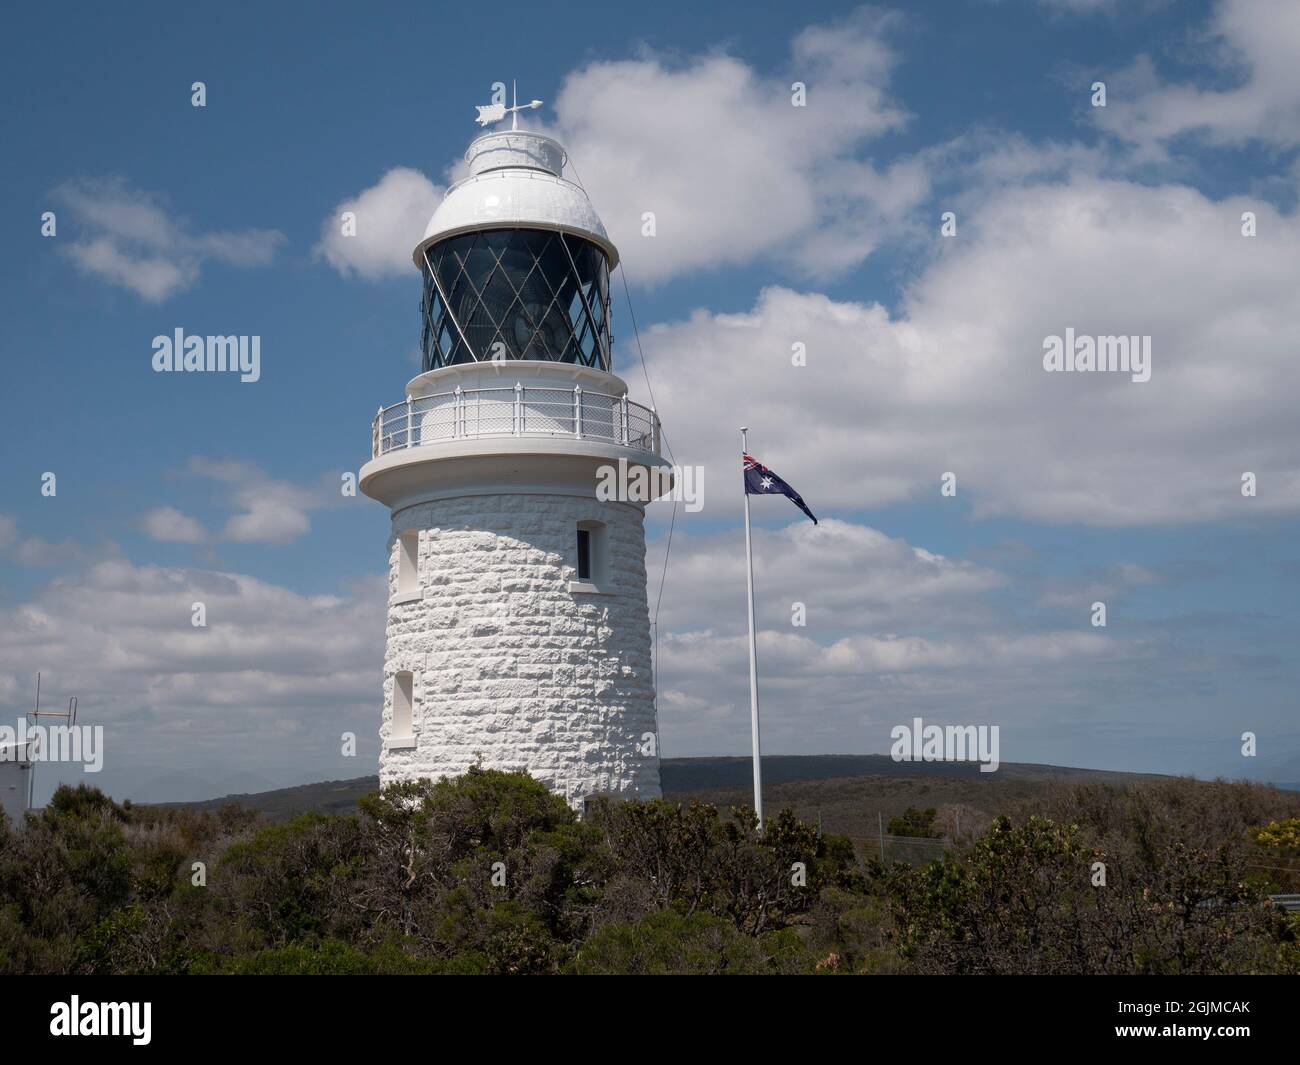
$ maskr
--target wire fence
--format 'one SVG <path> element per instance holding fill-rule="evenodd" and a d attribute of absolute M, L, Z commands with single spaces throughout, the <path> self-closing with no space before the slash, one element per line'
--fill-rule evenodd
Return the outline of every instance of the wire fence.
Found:
<path fill-rule="evenodd" d="M 917 837 L 897 836 L 889 834 L 860 836 L 830 830 L 828 834 L 842 836 L 851 840 L 863 859 L 876 859 L 886 865 L 901 863 L 912 865 L 923 865 L 943 857 L 952 848 L 953 842 L 945 837 Z"/>

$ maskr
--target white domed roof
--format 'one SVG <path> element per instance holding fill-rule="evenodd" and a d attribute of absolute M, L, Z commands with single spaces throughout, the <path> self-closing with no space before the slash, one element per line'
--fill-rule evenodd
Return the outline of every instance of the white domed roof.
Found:
<path fill-rule="evenodd" d="M 598 244 L 608 257 L 611 270 L 618 263 L 618 254 L 583 189 L 559 175 L 565 159 L 563 148 L 553 139 L 529 130 L 493 132 L 475 140 L 466 154 L 472 176 L 450 187 L 435 211 L 412 258 L 421 267 L 425 250 L 435 243 L 467 231 L 506 228 L 536 228 L 576 234 Z"/>

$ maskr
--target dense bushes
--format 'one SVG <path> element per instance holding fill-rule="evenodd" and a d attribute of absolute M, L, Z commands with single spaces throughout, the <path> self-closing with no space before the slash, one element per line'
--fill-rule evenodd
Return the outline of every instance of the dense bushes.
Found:
<path fill-rule="evenodd" d="M 1251 828 L 1300 803 L 1300 797 L 1254 785 L 1169 780 L 1121 790 L 1094 784 L 1058 790 L 1037 806 L 1049 817 L 1027 816 L 1017 825 L 1004 816 L 964 854 L 894 878 L 900 950 L 912 966 L 922 972 L 1015 973 L 1230 973 L 1294 971 L 1297 923 L 1266 901 L 1268 891 L 1297 890 L 1284 848 L 1268 850 L 1267 841 L 1288 842 L 1283 830 L 1262 833 Z"/>
<path fill-rule="evenodd" d="M 478 769 L 453 782 L 398 784 L 364 798 L 356 816 L 307 815 L 283 825 L 267 825 L 235 806 L 210 814 L 117 804 L 91 788 L 64 789 L 21 830 L 0 821 L 0 972 L 309 974 L 338 973 L 589 974 L 863 972 L 1294 972 L 1300 962 L 1293 925 L 1264 899 L 1269 890 L 1293 889 L 1300 799 L 1259 787 L 1177 781 L 1118 790 L 1086 786 L 1055 791 L 1032 811 L 1010 811 L 977 840 L 922 868 L 859 863 L 848 840 L 822 835 L 787 811 L 770 820 L 760 837 L 749 813 L 663 802 L 599 804 L 580 822 L 564 803 L 528 777 Z"/>

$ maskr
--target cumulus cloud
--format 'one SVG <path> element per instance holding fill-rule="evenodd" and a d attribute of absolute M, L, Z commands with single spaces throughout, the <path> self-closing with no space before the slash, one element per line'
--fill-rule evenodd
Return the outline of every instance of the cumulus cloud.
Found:
<path fill-rule="evenodd" d="M 685 272 L 768 258 L 803 276 L 830 277 L 862 262 L 929 193 L 930 173 L 919 156 L 877 166 L 861 154 L 871 141 L 904 126 L 908 116 L 889 98 L 888 85 L 897 57 L 886 41 L 900 26 L 899 15 L 865 8 L 838 22 L 808 27 L 793 39 L 786 68 L 770 75 L 723 51 L 680 59 L 651 54 L 635 59 L 591 63 L 567 76 L 554 103 L 554 132 L 566 146 L 572 164 L 566 176 L 581 180 L 636 282 L 656 282 Z M 324 221 L 318 250 L 339 272 L 370 278 L 406 275 L 410 256 L 443 192 L 418 171 L 401 168 L 389 171 L 378 184 L 345 201 Z M 339 220 L 346 209 L 357 213 L 357 236 L 343 237 Z M 793 83 L 805 83 L 807 106 L 792 106 Z M 645 212 L 655 214 L 655 237 L 641 236 Z M 462 162 L 448 168 L 452 179 L 465 176 Z"/>
<path fill-rule="evenodd" d="M 152 538 L 159 541 L 192 544 L 202 543 L 207 537 L 205 530 L 200 522 L 169 506 L 165 506 L 151 510 L 144 515 L 141 524 L 143 531 Z"/>
<path fill-rule="evenodd" d="M 381 578 L 364 583 L 348 594 L 306 596 L 241 574 L 135 565 L 115 558 L 97 563 L 73 577 L 56 579 L 23 605 L 0 608 L 0 692 L 27 693 L 30 671 L 42 668 L 42 688 L 55 703 L 78 694 L 81 721 L 106 727 L 106 769 L 94 782 L 139 799 L 200 798 L 223 793 L 250 773 L 275 780 L 361 775 L 373 769 L 379 705 L 385 594 Z M 354 760 L 340 757 L 342 732 L 356 731 L 361 756 Z M 206 627 L 192 625 L 194 603 L 205 604 Z"/>
<path fill-rule="evenodd" d="M 1030 569 L 1016 573 L 941 554 L 863 525 L 829 518 L 818 527 L 797 516 L 787 527 L 754 529 L 758 656 L 764 747 L 771 753 L 887 752 L 892 727 L 918 716 L 931 723 L 999 725 L 1003 759 L 1148 771 L 1242 774 L 1231 737 L 1250 727 L 1278 740 L 1293 732 L 1285 661 L 1288 629 L 1214 614 L 1151 611 L 1160 587 L 1213 578 L 1217 570 L 1198 560 L 1145 565 L 1122 561 L 1074 579 L 1035 571 L 1040 563 L 1014 542 L 988 554 Z M 723 535 L 675 537 L 659 627 L 657 675 L 662 748 L 666 755 L 734 754 L 746 751 L 749 725 L 748 648 L 742 533 L 734 528 Z M 1076 593 L 1099 588 L 1115 596 L 1107 629 L 1092 628 L 1088 606 Z M 795 626 L 794 602 L 806 606 L 805 626 Z M 1260 686 L 1261 673 L 1276 673 L 1276 681 Z"/>
<path fill-rule="evenodd" d="M 1039 603 L 1048 608 L 1071 611 L 1078 617 L 1091 610 L 1091 604 L 1100 601 L 1110 608 L 1128 599 L 1135 590 L 1199 577 L 1204 575 L 1194 568 L 1183 574 L 1176 566 L 1162 572 L 1133 563 L 1120 563 L 1100 571 L 1077 576 L 1056 576 L 1045 579 L 1043 592 L 1039 597 Z"/>
<path fill-rule="evenodd" d="M 1228 654 L 1185 655 L 1160 627 L 1124 623 L 1122 635 L 1090 627 L 1088 614 L 1067 600 L 1057 609 L 1041 607 L 1041 581 L 1009 580 L 1003 572 L 962 559 L 948 558 L 861 524 L 830 519 L 817 526 L 800 519 L 780 529 L 755 528 L 758 658 L 766 748 L 785 753 L 867 752 L 888 750 L 890 728 L 917 715 L 937 722 L 998 724 L 1006 759 L 1070 761 L 1071 743 L 1087 738 L 1089 755 L 1115 765 L 1132 764 L 1123 738 L 1095 737 L 1099 702 L 1142 700 L 1146 727 L 1159 735 L 1182 731 L 1209 746 L 1212 739 L 1187 725 L 1188 698 L 1203 693 L 1207 676 L 1227 677 L 1233 667 Z M 747 735 L 749 706 L 744 566 L 738 530 L 717 536 L 680 536 L 674 543 L 657 648 L 661 736 L 667 754 L 736 753 L 738 739 Z M 1118 572 L 1136 588 L 1143 579 L 1140 567 L 1123 566 Z M 802 626 L 791 607 L 802 604 Z M 1168 768 L 1187 768 L 1171 757 Z"/>
<path fill-rule="evenodd" d="M 928 172 L 914 159 L 877 169 L 860 154 L 872 140 L 904 126 L 907 116 L 889 96 L 888 85 L 897 57 L 886 41 L 899 25 L 898 16 L 864 8 L 843 21 L 806 28 L 792 42 L 790 59 L 782 74 L 767 75 L 731 55 L 712 54 L 678 62 L 659 56 L 589 65 L 567 76 L 555 102 L 556 130 L 635 281 L 652 282 L 691 270 L 772 258 L 805 275 L 831 276 L 866 259 L 896 217 L 916 206 L 928 194 Z M 807 106 L 791 106 L 794 82 L 807 86 Z M 656 236 L 642 237 L 642 215 L 655 213 Z"/>
<path fill-rule="evenodd" d="M 790 627 L 793 602 L 803 602 L 813 631 L 859 630 L 918 623 L 961 602 L 959 627 L 976 627 L 990 621 L 987 613 L 979 604 L 979 595 L 1003 584 L 1003 576 L 990 568 L 935 554 L 861 524 L 829 518 L 816 525 L 804 519 L 760 535 L 755 551 L 755 569 L 762 573 L 764 595 L 758 605 L 760 625 Z M 695 627 L 701 618 L 716 618 L 713 624 L 733 633 L 744 629 L 744 554 L 736 551 L 736 535 L 729 533 L 702 537 L 684 533 L 675 538 L 660 624 L 668 628 Z M 657 575 L 663 562 L 656 558 L 648 566 Z M 731 612 L 719 611 L 719 604 L 729 604 Z M 732 619 L 729 631 L 721 618 Z"/>
<path fill-rule="evenodd" d="M 230 518 L 225 527 L 225 538 L 237 542 L 264 542 L 276 544 L 287 544 L 305 534 L 310 529 L 310 522 L 303 508 L 281 500 L 245 496 L 242 502 L 246 509 Z"/>
<path fill-rule="evenodd" d="M 830 518 L 815 526 L 802 518 L 778 529 L 755 529 L 755 564 L 759 667 L 766 707 L 765 730 L 770 750 L 801 753 L 882 751 L 888 747 L 888 729 L 916 712 L 973 721 L 967 700 L 975 693 L 1000 692 L 1005 700 L 990 720 L 1013 726 L 1033 721 L 1036 694 L 1056 687 L 1058 674 L 1084 669 L 1086 663 L 1125 663 L 1135 652 L 1090 630 L 1081 615 L 1074 627 L 1023 631 L 1013 612 L 994 598 L 1009 582 L 995 569 L 937 554 L 864 525 Z M 704 537 L 685 535 L 675 539 L 661 614 L 658 653 L 662 736 L 670 753 L 733 752 L 746 729 L 748 705 L 744 558 L 736 530 Z"/>
<path fill-rule="evenodd" d="M 445 191 L 417 170 L 399 166 L 390 170 L 374 185 L 339 203 L 323 224 L 316 252 L 344 276 L 356 275 L 369 280 L 410 275 L 414 269 L 410 256 Z M 349 211 L 355 218 L 355 232 L 345 236 L 343 215 Z"/>
<path fill-rule="evenodd" d="M 1187 650 L 1158 628 L 1127 622 L 1120 633 L 1092 629 L 1069 600 L 1058 615 L 1026 617 L 1023 607 L 1045 599 L 1041 586 L 1018 586 L 995 568 L 931 551 L 866 526 L 830 518 L 817 527 L 800 519 L 783 528 L 755 530 L 760 669 L 768 750 L 794 753 L 886 751 L 890 727 L 919 714 L 932 721 L 999 724 L 1004 759 L 1070 762 L 1071 740 L 1087 738 L 1090 759 L 1154 769 L 1150 755 L 1134 756 L 1127 725 L 1097 736 L 1098 703 L 1141 704 L 1140 733 L 1215 738 L 1224 726 L 1215 714 L 1189 722 L 1189 701 L 1258 663 L 1227 648 Z M 108 758 L 105 772 L 93 783 L 141 800 L 197 798 L 371 772 L 377 752 L 387 581 L 378 575 L 334 595 L 303 595 L 265 580 L 227 571 L 140 565 L 112 556 L 46 583 L 21 605 L 0 606 L 0 698 L 17 706 L 27 696 L 32 668 L 41 668 L 46 696 L 56 704 L 77 693 L 84 721 L 106 726 Z M 748 732 L 747 645 L 743 576 L 735 532 L 681 536 L 674 548 L 657 650 L 661 732 L 667 755 L 735 753 Z M 1162 577 L 1142 567 L 1123 564 L 1112 577 L 1136 590 Z M 342 757 L 342 736 L 357 736 L 357 758 Z M 1253 707 L 1257 728 L 1272 724 L 1273 711 Z M 806 626 L 792 625 L 794 601 L 806 606 Z M 1187 769 L 1178 751 L 1168 751 L 1166 769 Z M 64 780 L 82 779 L 70 769 L 50 775 Z M 201 602 L 206 626 L 191 623 Z"/>
<path fill-rule="evenodd" d="M 378 576 L 337 595 L 306 595 L 239 573 L 143 565 L 111 557 L 49 582 L 22 605 L 0 607 L 0 695 L 13 702 L 25 693 L 34 662 L 43 672 L 43 690 L 54 703 L 77 693 L 83 720 L 106 727 L 107 770 L 94 782 L 139 799 L 197 798 L 300 780 L 362 775 L 374 766 L 380 703 L 386 582 Z M 774 750 L 884 750 L 889 725 L 921 707 L 953 713 L 954 699 L 973 693 L 1007 700 L 993 721 L 1032 721 L 1034 696 L 1066 685 L 1065 675 L 1119 665 L 1150 654 L 1149 647 L 1109 639 L 1084 628 L 1023 632 L 1011 611 L 984 601 L 1003 581 L 993 570 L 937 555 L 869 528 L 832 520 L 822 527 L 756 531 L 761 585 L 759 651 Z M 746 643 L 741 574 L 719 563 L 729 544 L 722 538 L 685 538 L 676 549 L 668 599 L 690 589 L 704 604 L 687 599 L 666 614 L 659 649 L 662 725 L 671 753 L 733 752 L 747 728 Z M 787 598 L 797 595 L 809 605 L 807 627 L 791 627 Z M 344 731 L 359 737 L 357 760 L 339 754 Z M 867 566 L 877 570 L 861 586 L 862 604 L 847 592 Z M 203 603 L 206 626 L 193 626 L 194 604 Z"/>
<path fill-rule="evenodd" d="M 24 565 L 34 567 L 48 567 L 64 565 L 76 562 L 85 557 L 82 546 L 71 540 L 55 543 L 38 536 L 32 536 L 22 540 L 15 548 L 15 558 Z"/>
<path fill-rule="evenodd" d="M 1219 0 L 1200 43 L 1200 57 L 1235 84 L 1225 88 L 1205 88 L 1190 82 L 1162 81 L 1151 58 L 1145 55 L 1108 82 L 1108 107 L 1093 111 L 1094 118 L 1104 128 L 1122 138 L 1155 149 L 1184 134 L 1199 134 L 1215 145 L 1238 145 L 1257 140 L 1286 149 L 1300 145 L 1300 46 L 1300 22 L 1294 0 Z"/>
<path fill-rule="evenodd" d="M 133 291 L 147 302 L 158 303 L 195 284 L 205 263 L 213 261 L 240 267 L 266 266 L 285 237 L 276 230 L 196 232 L 185 220 L 170 214 L 159 196 L 130 188 L 121 178 L 99 178 L 66 183 L 53 190 L 53 199 L 76 223 L 77 235 L 64 249 L 81 271 L 111 284 Z"/>
<path fill-rule="evenodd" d="M 1300 511 L 1300 463 L 1295 452 L 1294 412 L 1300 400 L 1292 353 L 1300 322 L 1291 279 L 1300 275 L 1300 222 L 1247 199 L 1214 202 L 1185 186 L 1147 187 L 1085 175 L 1070 181 L 997 190 L 966 216 L 961 229 L 906 292 L 898 311 L 775 287 L 763 291 L 751 311 L 731 315 L 702 311 L 642 334 L 661 412 L 676 459 L 723 472 L 735 468 L 735 425 L 751 426 L 751 450 L 795 485 L 820 515 L 909 500 L 939 499 L 940 476 L 956 472 L 959 495 L 976 513 L 1105 526 L 1220 520 Z M 1045 373 L 1044 338 L 1071 328 L 1079 335 L 1151 335 L 1152 379 L 1141 385 L 1118 373 Z M 1257 211 L 1261 236 L 1241 236 L 1240 213 Z M 1262 488 L 1256 498 L 1242 497 L 1242 472 L 1254 472 Z M 738 500 L 713 493 L 705 502 L 710 511 L 734 509 Z M 807 366 L 791 366 L 793 343 L 806 345 Z"/>
<path fill-rule="evenodd" d="M 305 485 L 275 478 L 256 466 L 249 463 L 194 457 L 185 466 L 186 475 L 212 481 L 224 486 L 226 499 L 233 511 L 219 528 L 208 529 L 197 519 L 171 506 L 156 507 L 146 512 L 140 522 L 140 528 L 148 537 L 161 542 L 191 544 L 213 543 L 220 541 L 282 545 L 295 541 L 311 531 L 310 512 L 335 504 L 338 499 L 331 474 Z"/>
<path fill-rule="evenodd" d="M 0 551 L 8 551 L 16 561 L 27 567 L 48 567 L 80 562 L 86 557 L 86 551 L 81 545 L 71 540 L 55 543 L 38 536 L 20 537 L 18 521 L 7 515 L 0 515 Z M 115 545 L 109 545 L 109 550 L 116 550 Z"/>
<path fill-rule="evenodd" d="M 223 539 L 242 543 L 261 542 L 286 545 L 310 531 L 309 510 L 325 505 L 329 498 L 318 487 L 305 487 L 272 478 L 259 469 L 245 463 L 195 458 L 187 465 L 190 473 L 226 484 L 237 512 L 228 518 L 221 535 Z"/>

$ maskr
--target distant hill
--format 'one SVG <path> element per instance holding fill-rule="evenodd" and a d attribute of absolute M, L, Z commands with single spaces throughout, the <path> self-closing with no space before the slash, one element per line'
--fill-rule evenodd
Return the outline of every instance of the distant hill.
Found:
<path fill-rule="evenodd" d="M 1031 799 L 1050 783 L 1091 780 L 1119 787 L 1155 776 L 1034 764 L 1003 763 L 996 773 L 982 774 L 975 763 L 900 763 L 885 755 L 820 755 L 812 756 L 769 756 L 763 758 L 764 800 L 769 811 L 791 805 L 802 817 L 823 823 L 824 830 L 857 836 L 876 831 L 878 814 L 887 821 L 909 806 L 964 806 L 976 811 L 996 812 L 1017 801 Z M 377 775 L 183 803 L 161 805 L 212 810 L 231 802 L 260 811 L 273 821 L 283 821 L 311 810 L 332 815 L 352 812 L 361 796 L 378 788 Z M 697 800 L 724 807 L 752 802 L 752 764 L 748 757 L 663 759 L 660 770 L 665 797 L 675 801 Z"/>
<path fill-rule="evenodd" d="M 261 812 L 275 822 L 285 821 L 304 813 L 313 812 L 334 815 L 355 812 L 358 798 L 379 788 L 378 776 L 369 776 L 343 780 L 327 781 L 256 793 L 236 793 L 217 798 L 192 802 L 177 802 L 156 804 L 163 807 L 184 808 L 214 811 L 224 805 L 232 803 Z"/>
<path fill-rule="evenodd" d="M 868 756 L 781 756 L 763 759 L 764 803 L 767 815 L 789 806 L 803 820 L 816 824 L 825 832 L 848 836 L 861 846 L 877 847 L 880 829 L 912 807 L 924 810 L 933 807 L 940 815 L 937 827 L 946 835 L 980 833 L 995 814 L 1034 807 L 1054 784 L 1091 782 L 1122 788 L 1138 782 L 1163 779 L 1159 776 L 1034 764 L 1002 763 L 995 773 L 981 773 L 974 763 L 899 763 L 884 755 Z M 678 760 L 674 772 L 665 764 L 665 794 L 678 801 L 703 801 L 722 808 L 752 805 L 752 765 L 748 758 Z"/>
<path fill-rule="evenodd" d="M 817 755 L 813 756 L 766 756 L 762 758 L 763 785 L 842 778 L 875 776 L 967 779 L 986 783 L 1002 778 L 1039 781 L 1087 779 L 1105 779 L 1114 783 L 1154 777 L 1148 775 L 1023 763 L 1001 763 L 996 773 L 982 773 L 975 762 L 897 762 L 889 755 Z M 698 790 L 737 787 L 752 788 L 752 760 L 747 756 L 729 757 L 668 759 L 661 762 L 661 774 L 665 793 L 690 793 Z"/>

